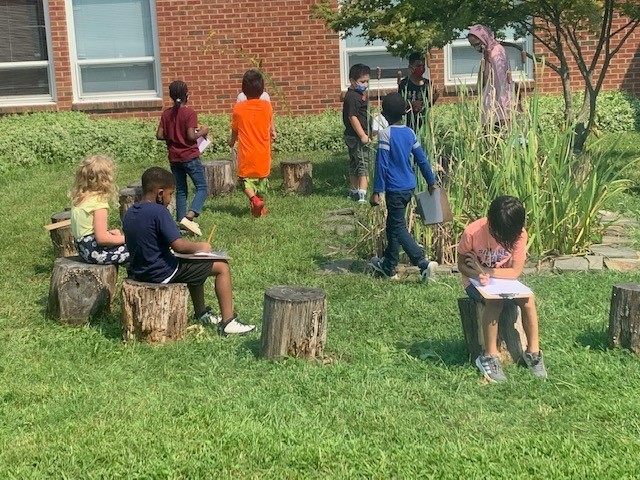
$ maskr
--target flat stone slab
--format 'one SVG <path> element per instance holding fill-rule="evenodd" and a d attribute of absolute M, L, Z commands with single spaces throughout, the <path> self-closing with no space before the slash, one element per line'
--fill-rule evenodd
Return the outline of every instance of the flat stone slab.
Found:
<path fill-rule="evenodd" d="M 604 264 L 606 268 L 613 271 L 624 272 L 629 272 L 636 271 L 640 270 L 640 259 L 604 259 Z"/>
<path fill-rule="evenodd" d="M 584 258 L 588 261 L 589 265 L 589 270 L 603 270 L 603 265 L 604 257 L 600 255 L 586 255 Z"/>
<path fill-rule="evenodd" d="M 629 247 L 623 246 L 616 247 L 609 245 L 596 244 L 591 246 L 590 250 L 595 254 L 601 255 L 607 258 L 614 258 L 637 259 L 638 257 L 638 252 Z"/>
<path fill-rule="evenodd" d="M 604 232 L 605 236 L 625 236 L 628 234 L 627 230 L 624 226 L 620 225 L 611 225 L 606 228 Z"/>
<path fill-rule="evenodd" d="M 572 272 L 581 271 L 585 272 L 589 270 L 589 261 L 584 257 L 559 257 L 554 260 L 553 266 L 554 270 L 560 273 L 565 272 Z"/>
<path fill-rule="evenodd" d="M 602 237 L 601 244 L 604 245 L 624 245 L 633 243 L 634 241 L 633 239 L 627 236 L 615 235 L 606 235 Z"/>

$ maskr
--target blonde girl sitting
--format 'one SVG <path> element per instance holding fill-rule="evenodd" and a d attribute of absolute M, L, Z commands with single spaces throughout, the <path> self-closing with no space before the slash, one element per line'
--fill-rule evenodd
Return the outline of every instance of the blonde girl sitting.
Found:
<path fill-rule="evenodd" d="M 71 219 L 71 227 L 77 251 L 83 261 L 95 264 L 121 264 L 129 261 L 129 252 L 125 244 L 125 237 L 118 229 L 108 230 L 107 225 L 109 205 L 108 201 L 115 197 L 116 187 L 114 180 L 114 163 L 110 157 L 103 155 L 93 155 L 85 158 L 77 169 L 73 188 L 70 194 L 72 200 Z"/>

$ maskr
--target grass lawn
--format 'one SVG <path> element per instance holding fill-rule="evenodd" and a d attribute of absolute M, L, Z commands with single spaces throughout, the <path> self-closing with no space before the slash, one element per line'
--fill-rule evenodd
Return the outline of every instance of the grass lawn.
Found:
<path fill-rule="evenodd" d="M 0 478 L 637 478 L 640 474 L 640 361 L 633 353 L 607 349 L 608 312 L 612 284 L 640 280 L 640 274 L 538 275 L 523 279 L 536 291 L 549 380 L 539 382 L 523 367 L 507 367 L 508 383 L 487 386 L 467 358 L 455 299 L 463 294 L 458 277 L 440 277 L 436 284 L 386 282 L 364 274 L 322 275 L 321 268 L 331 236 L 321 230 L 322 212 L 352 205 L 345 197 L 345 156 L 313 153 L 315 192 L 310 198 L 280 195 L 279 168 L 274 169 L 268 216 L 257 220 L 249 216 L 247 202 L 241 195 L 208 201 L 201 222 L 203 233 L 216 223 L 214 246 L 227 248 L 232 258 L 235 304 L 242 321 L 260 324 L 264 289 L 275 284 L 317 286 L 328 291 L 328 352 L 334 360 L 326 365 L 289 360 L 274 363 L 256 359 L 260 335 L 223 339 L 208 331 L 168 345 L 122 344 L 119 337 L 118 310 L 84 328 L 74 329 L 46 320 L 44 313 L 53 259 L 51 243 L 43 227 L 50 215 L 66 206 L 74 167 L 50 166 L 13 173 L 1 180 L 5 209 L 0 224 L 5 235 L 0 250 Z M 148 165 L 122 165 L 117 175 L 120 186 L 135 180 Z M 210 304 L 216 305 L 211 280 L 206 293 Z"/>

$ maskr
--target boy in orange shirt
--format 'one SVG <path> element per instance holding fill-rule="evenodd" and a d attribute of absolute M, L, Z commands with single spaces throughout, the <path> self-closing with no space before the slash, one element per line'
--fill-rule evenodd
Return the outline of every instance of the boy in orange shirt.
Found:
<path fill-rule="evenodd" d="M 253 217 L 259 217 L 267 213 L 264 200 L 268 186 L 268 177 L 271 166 L 271 142 L 275 137 L 275 130 L 273 124 L 273 112 L 270 102 L 260 99 L 264 89 L 264 79 L 258 70 L 249 70 L 243 75 L 242 90 L 248 100 L 234 104 L 231 127 L 232 134 L 228 144 L 232 148 L 238 141 L 238 171 L 239 181 L 250 202 L 250 209 Z"/>

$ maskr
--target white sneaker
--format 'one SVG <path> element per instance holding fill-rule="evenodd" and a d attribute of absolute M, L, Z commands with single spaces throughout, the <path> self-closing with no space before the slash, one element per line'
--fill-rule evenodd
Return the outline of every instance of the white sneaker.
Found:
<path fill-rule="evenodd" d="M 237 320 L 237 315 L 234 315 L 228 322 L 220 324 L 220 335 L 226 336 L 232 334 L 242 335 L 246 334 L 255 330 L 255 325 L 251 325 L 245 324 Z"/>
<path fill-rule="evenodd" d="M 199 236 L 203 235 L 199 227 L 198 223 L 188 219 L 187 217 L 183 217 L 179 223 L 185 228 L 189 231 L 198 236 Z"/>

